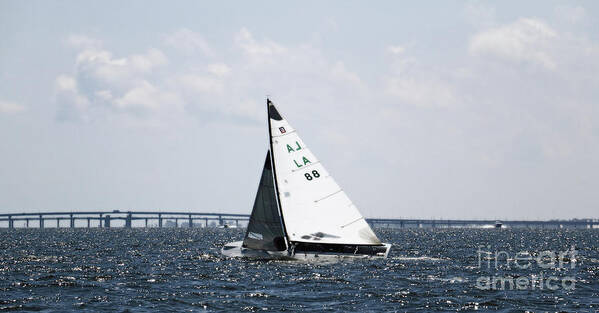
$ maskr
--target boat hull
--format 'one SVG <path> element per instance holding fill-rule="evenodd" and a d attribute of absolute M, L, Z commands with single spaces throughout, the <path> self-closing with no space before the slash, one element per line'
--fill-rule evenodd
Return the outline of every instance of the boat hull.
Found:
<path fill-rule="evenodd" d="M 221 250 L 222 255 L 227 257 L 240 258 L 260 259 L 267 260 L 311 260 L 315 261 L 322 260 L 362 259 L 383 258 L 387 258 L 392 244 L 385 243 L 383 244 L 384 250 L 375 254 L 343 253 L 308 251 L 295 251 L 294 253 L 290 253 L 287 251 L 270 251 L 251 249 L 242 247 L 243 241 L 237 241 L 226 244 Z"/>

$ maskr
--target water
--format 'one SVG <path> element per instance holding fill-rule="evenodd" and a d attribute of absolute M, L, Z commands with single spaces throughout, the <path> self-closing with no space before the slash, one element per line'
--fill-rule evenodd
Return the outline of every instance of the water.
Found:
<path fill-rule="evenodd" d="M 490 310 L 503 312 L 520 311 L 599 311 L 599 230 L 551 230 L 437 229 L 404 230 L 375 229 L 381 238 L 394 244 L 388 259 L 362 260 L 322 264 L 275 261 L 249 261 L 223 258 L 219 254 L 220 247 L 227 242 L 241 239 L 242 229 L 31 229 L 27 230 L 0 230 L 0 311 L 82 311 L 137 312 L 160 311 L 339 311 L 455 311 Z M 507 268 L 504 254 L 497 267 L 484 262 L 494 262 L 494 255 L 476 252 L 481 244 L 489 252 L 504 251 L 511 260 L 517 252 L 528 250 L 533 257 L 551 251 L 566 251 L 574 245 L 576 256 L 562 258 L 565 262 L 562 267 L 542 268 L 536 264 L 526 269 Z M 544 278 L 556 276 L 559 288 L 552 290 L 527 287 L 523 290 L 504 288 L 481 289 L 480 277 L 503 277 L 535 280 L 542 274 Z M 574 289 L 566 289 L 558 283 L 565 277 L 575 277 Z"/>

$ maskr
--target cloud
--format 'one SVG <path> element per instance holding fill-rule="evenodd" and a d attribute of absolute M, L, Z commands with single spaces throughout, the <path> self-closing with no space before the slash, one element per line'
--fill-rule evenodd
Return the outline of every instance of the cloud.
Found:
<path fill-rule="evenodd" d="M 21 112 L 26 110 L 26 107 L 22 105 L 15 102 L 0 100 L 0 113 L 10 114 L 17 113 Z"/>
<path fill-rule="evenodd" d="M 166 65 L 169 61 L 166 57 L 160 50 L 152 48 L 148 50 L 145 54 L 135 54 L 122 58 L 114 58 L 109 50 L 90 48 L 82 51 L 78 54 L 76 63 L 78 71 L 96 79 L 115 83 L 133 80 L 137 75 L 147 73 L 160 66 Z"/>
<path fill-rule="evenodd" d="M 244 72 L 256 77 L 262 76 L 261 80 L 271 80 L 280 81 L 280 77 L 292 77 L 300 80 L 307 79 L 312 80 L 320 78 L 322 83 L 340 82 L 346 82 L 350 81 L 357 84 L 362 83 L 357 74 L 349 69 L 345 63 L 339 60 L 329 59 L 325 57 L 320 49 L 312 45 L 307 43 L 296 45 L 284 45 L 269 39 L 256 40 L 251 32 L 247 28 L 242 28 L 234 37 L 236 46 L 242 51 L 245 58 L 242 63 L 237 65 L 243 68 Z M 279 78 L 272 79 L 267 76 L 275 74 Z"/>
<path fill-rule="evenodd" d="M 537 19 L 523 18 L 507 24 L 485 28 L 472 36 L 468 46 L 470 59 L 462 66 L 435 66 L 411 54 L 408 46 L 402 44 L 386 45 L 388 70 L 367 81 L 346 62 L 325 55 L 321 49 L 309 42 L 286 44 L 253 34 L 248 28 L 242 28 L 231 36 L 226 62 L 207 55 L 190 58 L 178 58 L 173 50 L 163 50 L 159 47 L 147 49 L 143 52 L 119 56 L 117 52 L 98 45 L 79 45 L 74 71 L 56 78 L 58 99 L 61 104 L 59 114 L 63 119 L 86 120 L 102 119 L 114 115 L 125 115 L 138 120 L 152 119 L 159 120 L 165 117 L 179 119 L 196 118 L 204 122 L 260 123 L 263 119 L 263 103 L 257 99 L 269 94 L 277 98 L 291 99 L 298 104 L 319 102 L 327 104 L 319 109 L 323 114 L 333 116 L 341 110 L 345 116 L 360 116 L 364 114 L 364 104 L 376 105 L 376 110 L 409 124 L 409 120 L 397 117 L 414 108 L 423 108 L 428 112 L 470 109 L 469 116 L 478 121 L 484 121 L 486 117 L 474 115 L 479 110 L 476 105 L 501 106 L 508 102 L 515 107 L 505 111 L 514 112 L 521 110 L 516 103 L 527 108 L 524 99 L 532 103 L 542 103 L 543 99 L 536 99 L 527 94 L 518 96 L 523 100 L 516 101 L 505 94 L 505 90 L 488 86 L 506 86 L 513 82 L 515 89 L 527 85 L 531 91 L 540 88 L 535 82 L 546 81 L 552 77 L 580 78 L 579 88 L 592 84 L 593 79 L 581 79 L 592 76 L 593 66 L 575 69 L 580 60 L 591 60 L 598 50 L 592 42 L 570 38 Z M 486 67 L 497 60 L 515 64 L 524 64 L 550 71 L 538 71 L 539 77 L 524 77 L 526 67 L 513 67 L 516 79 L 499 67 Z M 191 36 L 201 38 L 201 34 L 188 30 L 180 30 L 166 37 Z M 292 106 L 290 114 L 301 118 L 311 113 Z M 572 53 L 578 53 L 577 62 L 569 63 Z M 95 43 L 100 40 L 86 40 Z"/>
<path fill-rule="evenodd" d="M 412 104 L 423 107 L 448 107 L 457 102 L 457 96 L 452 86 L 448 83 L 442 80 L 431 77 L 404 77 L 403 74 L 387 79 L 387 86 L 386 90 L 388 94 L 406 103 Z"/>
<path fill-rule="evenodd" d="M 491 27 L 479 26 L 483 29 L 474 33 L 468 45 L 469 53 L 461 64 L 435 64 L 412 55 L 408 49 L 399 49 L 401 53 L 388 53 L 388 70 L 383 79 L 381 103 L 385 118 L 396 121 L 398 129 L 385 131 L 392 133 L 435 134 L 435 138 L 446 138 L 436 146 L 451 142 L 470 153 L 470 162 L 479 162 L 488 167 L 561 161 L 597 154 L 596 143 L 598 139 L 599 110 L 596 104 L 598 78 L 595 74 L 599 69 L 599 45 L 582 34 L 571 33 L 534 18 L 522 18 L 508 23 Z M 427 127 L 420 129 L 412 120 L 424 121 Z M 449 156 L 457 151 L 444 151 Z M 386 46 L 388 51 L 395 46 Z"/>
<path fill-rule="evenodd" d="M 231 54 L 227 63 L 196 60 L 199 64 L 188 66 L 186 71 L 178 73 L 174 81 L 189 103 L 188 108 L 193 111 L 211 114 L 219 114 L 226 119 L 233 119 L 237 122 L 248 121 L 255 123 L 263 121 L 264 115 L 264 107 L 262 102 L 257 100 L 268 94 L 275 97 L 293 99 L 298 103 L 313 101 L 317 98 L 325 103 L 329 99 L 326 109 L 332 109 L 345 103 L 346 107 L 356 102 L 356 95 L 363 94 L 365 85 L 360 76 L 340 60 L 326 58 L 318 48 L 308 43 L 293 45 L 286 45 L 268 38 L 258 38 L 248 28 L 242 28 L 233 35 Z M 336 95 L 336 101 L 331 100 Z"/>
<path fill-rule="evenodd" d="M 66 39 L 66 43 L 71 46 L 77 48 L 84 48 L 99 47 L 103 44 L 100 40 L 83 35 L 82 35 L 72 34 L 74 35 L 71 35 Z"/>
<path fill-rule="evenodd" d="M 56 86 L 58 90 L 63 91 L 77 91 L 77 83 L 75 79 L 74 78 L 67 75 L 59 75 L 56 79 Z"/>
<path fill-rule="evenodd" d="M 159 89 L 147 81 L 142 81 L 135 87 L 129 90 L 121 97 L 114 100 L 114 104 L 118 109 L 136 111 L 143 113 L 162 110 L 166 108 L 177 111 L 181 111 L 182 107 L 181 108 L 182 101 L 178 95 L 172 92 Z M 112 97 L 108 97 L 110 100 Z"/>
<path fill-rule="evenodd" d="M 260 42 L 256 41 L 250 31 L 246 28 L 242 28 L 235 36 L 235 41 L 239 47 L 241 47 L 246 54 L 252 56 L 271 56 L 284 53 L 288 50 L 281 45 L 269 40 L 264 40 Z"/>
<path fill-rule="evenodd" d="M 242 116 L 249 111 L 243 107 L 240 114 L 236 114 L 231 108 L 239 108 L 240 104 L 248 101 L 231 101 L 230 96 L 224 95 L 225 84 L 232 70 L 231 66 L 221 62 L 203 63 L 204 58 L 197 57 L 177 64 L 184 66 L 170 68 L 166 66 L 169 62 L 169 58 L 161 49 L 151 48 L 143 53 L 136 53 L 119 57 L 114 53 L 100 44 L 101 41 L 82 36 L 71 36 L 67 41 L 78 50 L 73 73 L 59 75 L 55 82 L 58 107 L 58 119 L 66 121 L 114 120 L 114 116 L 129 116 L 124 121 L 143 120 L 152 120 L 151 126 L 160 124 L 160 120 L 186 119 L 189 114 L 216 114 Z M 167 36 L 166 45 L 174 44 L 173 40 L 184 39 L 189 40 L 179 48 L 204 49 L 205 53 L 210 53 L 200 35 L 189 30 L 184 29 Z"/>
<path fill-rule="evenodd" d="M 60 120 L 88 120 L 88 116 L 87 112 L 90 107 L 90 101 L 86 96 L 81 94 L 78 88 L 77 80 L 71 76 L 62 74 L 58 76 L 55 81 L 55 85 L 58 105 L 57 118 Z"/>
<path fill-rule="evenodd" d="M 168 60 L 164 54 L 160 50 L 156 49 L 149 49 L 146 54 L 133 55 L 129 57 L 131 64 L 132 68 L 144 72 L 150 72 L 153 68 L 167 64 Z"/>
<path fill-rule="evenodd" d="M 322 41 L 295 41 L 288 37 L 283 40 L 242 27 L 222 40 L 222 45 L 211 47 L 199 33 L 186 29 L 176 31 L 151 48 L 141 47 L 129 52 L 87 37 L 69 40 L 77 55 L 72 61 L 72 69 L 57 77 L 55 83 L 60 116 L 73 120 L 176 126 L 188 120 L 203 126 L 195 129 L 243 141 L 255 135 L 228 126 L 263 127 L 265 120 L 264 96 L 271 94 L 321 159 L 357 201 L 376 203 L 378 198 L 402 192 L 400 210 L 423 209 L 421 214 L 453 208 L 489 206 L 488 212 L 500 210 L 512 201 L 528 201 L 524 205 L 550 206 L 555 198 L 545 197 L 537 204 L 526 194 L 521 196 L 509 190 L 521 190 L 525 193 L 549 181 L 561 187 L 563 179 L 570 179 L 597 166 L 599 128 L 597 98 L 599 60 L 596 39 L 567 33 L 563 28 L 536 18 L 522 18 L 499 25 L 485 8 L 477 7 L 478 22 L 457 37 L 471 40 L 449 51 L 441 49 L 446 43 L 417 46 L 418 52 L 412 52 L 412 46 L 395 40 L 369 47 L 363 55 L 322 46 Z M 397 215 L 397 203 L 381 203 L 381 209 Z M 366 186 L 356 177 L 367 177 L 380 183 Z M 205 127 L 207 124 L 227 124 L 222 127 Z M 181 52 L 188 53 L 193 57 L 181 57 Z M 562 173 L 554 165 L 564 165 Z"/>
<path fill-rule="evenodd" d="M 210 45 L 200 33 L 190 30 L 186 28 L 182 28 L 174 32 L 165 36 L 164 39 L 165 44 L 174 48 L 182 52 L 190 55 L 200 53 L 206 56 L 213 57 L 215 53 Z"/>
<path fill-rule="evenodd" d="M 469 51 L 472 55 L 481 56 L 489 56 L 508 61 L 534 64 L 549 70 L 553 70 L 557 67 L 556 62 L 547 50 L 551 48 L 551 44 L 558 36 L 557 32 L 540 20 L 532 18 L 522 18 L 510 24 L 494 28 L 480 32 L 474 35 L 470 41 L 469 47 Z"/>
<path fill-rule="evenodd" d="M 157 69 L 168 64 L 168 58 L 161 50 L 154 48 L 148 49 L 145 53 L 133 54 L 119 58 L 114 56 L 112 52 L 102 47 L 100 41 L 83 36 L 71 36 L 68 41 L 80 52 L 76 56 L 74 73 L 59 75 L 55 80 L 57 99 L 59 105 L 58 116 L 59 120 L 81 120 L 88 121 L 112 114 L 130 114 L 144 116 L 155 114 L 164 114 L 166 110 L 181 111 L 182 102 L 176 95 L 155 85 L 154 81 L 160 81 L 160 77 L 155 73 Z"/>
<path fill-rule="evenodd" d="M 413 57 L 406 54 L 406 49 L 402 46 L 390 46 L 386 49 L 392 53 L 390 71 L 384 79 L 384 94 L 390 97 L 394 101 L 399 100 L 402 104 L 406 104 L 429 108 L 450 107 L 458 102 L 458 95 L 450 80 L 446 78 L 439 70 L 431 67 L 423 66 Z"/>
<path fill-rule="evenodd" d="M 207 75 L 189 74 L 184 74 L 177 77 L 177 80 L 181 85 L 184 89 L 194 93 L 220 93 L 224 92 L 224 83 L 221 79 L 213 77 Z"/>
<path fill-rule="evenodd" d="M 393 46 L 389 46 L 387 47 L 387 51 L 392 54 L 396 55 L 404 53 L 406 50 L 407 49 L 403 46 L 397 45 Z"/>
<path fill-rule="evenodd" d="M 231 68 L 227 65 L 223 63 L 216 63 L 208 65 L 208 71 L 213 74 L 217 76 L 222 77 L 226 76 L 231 72 Z"/>
<path fill-rule="evenodd" d="M 469 46 L 469 53 L 479 62 L 471 62 L 466 66 L 470 75 L 458 81 L 460 93 L 472 96 L 473 111 L 477 112 L 478 118 L 491 128 L 503 127 L 510 130 L 496 135 L 496 142 L 502 141 L 512 144 L 523 141 L 522 148 L 507 145 L 500 150 L 504 157 L 522 160 L 528 158 L 537 162 L 574 159 L 584 155 L 596 154 L 595 148 L 597 139 L 598 111 L 596 104 L 596 87 L 599 83 L 596 73 L 599 69 L 599 45 L 581 33 L 572 33 L 567 25 L 561 24 L 561 28 L 550 26 L 547 22 L 534 18 L 521 18 L 516 21 L 479 32 L 472 37 Z M 484 116 L 493 112 L 493 118 Z"/>
<path fill-rule="evenodd" d="M 351 86 L 362 86 L 362 81 L 358 75 L 354 72 L 350 71 L 344 63 L 340 61 L 336 61 L 338 62 L 333 63 L 330 70 L 330 73 L 333 80 L 342 82 L 346 83 Z"/>

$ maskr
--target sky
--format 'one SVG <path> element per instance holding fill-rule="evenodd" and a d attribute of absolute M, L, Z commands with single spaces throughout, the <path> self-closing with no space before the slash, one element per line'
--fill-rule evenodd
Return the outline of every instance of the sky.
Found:
<path fill-rule="evenodd" d="M 409 218 L 466 218 L 515 219 L 599 218 L 599 1 L 380 1 L 375 3 L 354 1 L 201 1 L 0 1 L 0 213 L 60 210 L 179 210 L 202 212 L 250 213 L 268 146 L 265 101 L 267 94 L 366 217 Z"/>

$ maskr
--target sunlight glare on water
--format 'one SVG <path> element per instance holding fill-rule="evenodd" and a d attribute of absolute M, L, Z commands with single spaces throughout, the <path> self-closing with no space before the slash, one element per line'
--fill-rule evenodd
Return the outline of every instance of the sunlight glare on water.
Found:
<path fill-rule="evenodd" d="M 440 229 L 375 229 L 381 239 L 394 245 L 388 259 L 318 263 L 283 261 L 255 261 L 222 257 L 219 252 L 224 243 L 242 239 L 244 229 L 164 229 L 29 229 L 1 230 L 0 249 L 0 310 L 49 311 L 125 311 L 130 312 L 165 311 L 260 311 L 264 310 L 311 311 L 357 311 L 409 310 L 440 311 L 485 310 L 594 311 L 599 309 L 599 234 L 596 230 Z M 506 251 L 513 254 L 519 251 L 530 251 L 531 255 L 545 251 L 563 251 L 575 246 L 577 254 L 574 269 L 542 269 L 535 267 L 524 270 L 479 267 L 479 245 L 490 251 Z M 538 274 L 576 277 L 576 288 L 572 290 L 482 290 L 476 287 L 477 278 L 487 275 L 494 276 L 528 277 Z"/>

